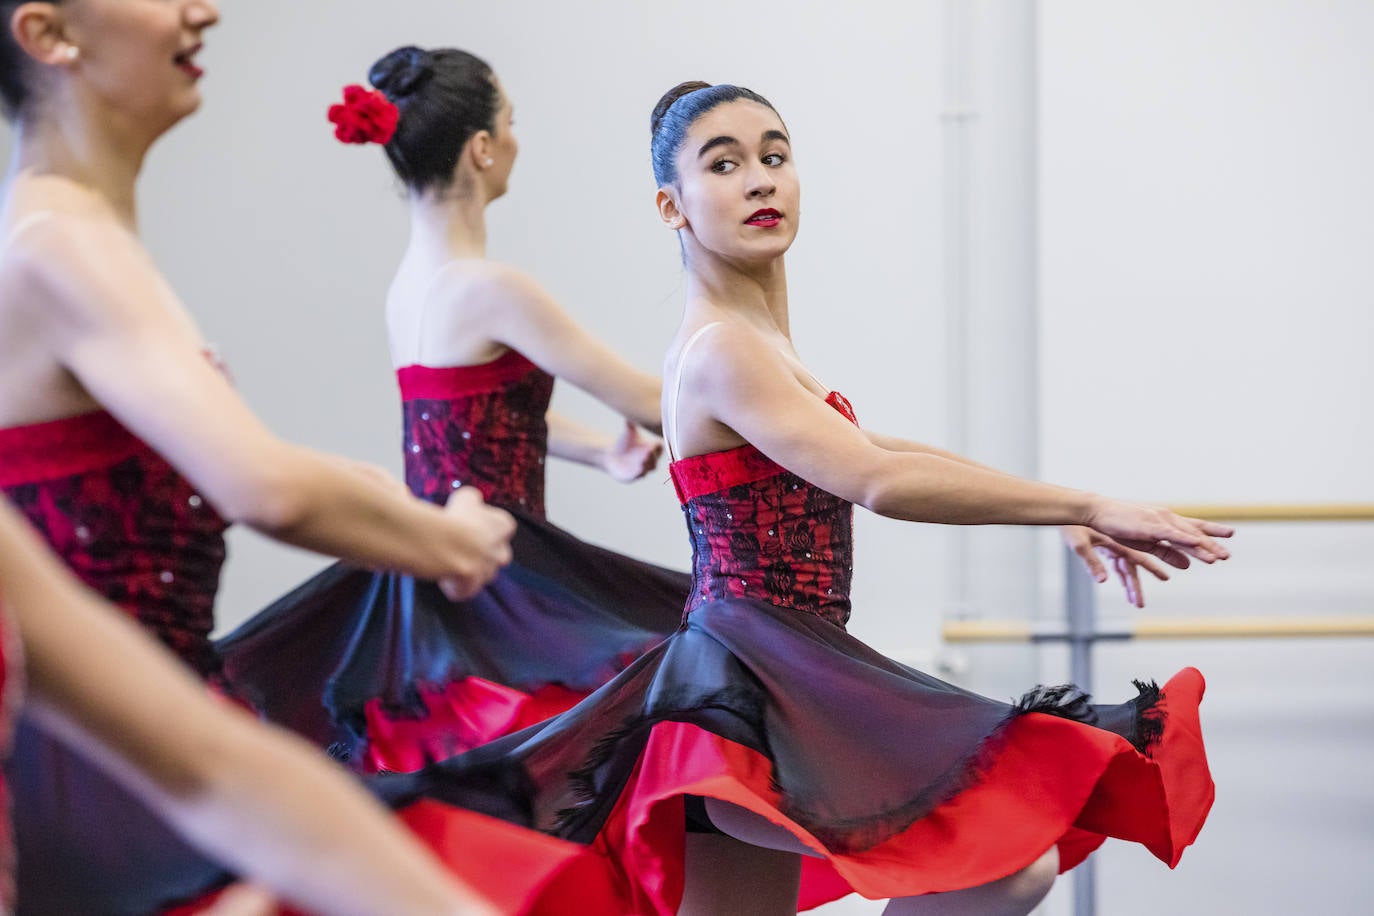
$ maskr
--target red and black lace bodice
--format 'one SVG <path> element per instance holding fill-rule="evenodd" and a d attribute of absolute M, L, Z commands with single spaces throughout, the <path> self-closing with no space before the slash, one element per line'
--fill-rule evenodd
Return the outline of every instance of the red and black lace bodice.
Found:
<path fill-rule="evenodd" d="M 686 613 L 707 602 L 726 597 L 751 598 L 818 616 L 843 627 L 849 619 L 853 553 L 852 504 L 790 473 L 749 444 L 732 449 L 680 459 L 669 468 L 686 517 L 693 548 L 693 584 Z M 826 401 L 852 422 L 856 422 L 852 407 L 839 393 L 831 393 Z"/>
<path fill-rule="evenodd" d="M 544 518 L 544 473 L 548 436 L 546 417 L 555 379 L 512 349 L 495 360 L 481 365 L 440 368 L 412 365 L 397 370 L 403 405 L 406 482 L 416 496 L 442 505 L 459 486 L 476 486 L 490 503 Z"/>
<path fill-rule="evenodd" d="M 182 475 L 103 410 L 44 423 L 0 429 L 0 488 L 81 580 L 111 602 L 126 610 L 188 664 L 207 677 L 218 668 L 208 639 L 213 628 L 213 606 L 225 553 L 225 521 Z"/>

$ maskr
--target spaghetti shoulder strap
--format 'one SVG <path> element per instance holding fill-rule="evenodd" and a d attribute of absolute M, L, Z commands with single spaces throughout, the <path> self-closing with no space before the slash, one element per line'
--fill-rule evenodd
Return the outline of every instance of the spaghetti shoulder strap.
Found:
<path fill-rule="evenodd" d="M 671 399 L 667 413 L 664 419 L 665 425 L 664 433 L 671 461 L 677 461 L 675 442 L 677 430 L 678 408 L 684 366 L 690 350 L 706 332 L 721 324 L 721 321 L 712 321 L 696 330 L 689 338 L 679 353 L 674 374 L 674 379 L 671 391 Z"/>
<path fill-rule="evenodd" d="M 25 232 L 36 225 L 55 215 L 52 210 L 40 210 L 25 215 L 15 223 L 8 233 L 0 243 L 0 255 L 7 251 L 12 244 Z"/>

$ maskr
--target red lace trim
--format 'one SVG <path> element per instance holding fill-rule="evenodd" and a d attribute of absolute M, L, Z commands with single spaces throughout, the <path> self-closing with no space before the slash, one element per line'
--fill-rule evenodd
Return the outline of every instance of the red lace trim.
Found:
<path fill-rule="evenodd" d="M 838 392 L 832 391 L 827 395 L 826 402 L 840 413 L 848 420 L 855 425 L 859 426 L 856 414 L 852 405 L 846 397 Z"/>
<path fill-rule="evenodd" d="M 516 350 L 508 350 L 491 362 L 467 366 L 431 367 L 416 364 L 397 369 L 397 376 L 403 401 L 426 399 L 451 399 L 498 390 L 539 368 Z"/>
<path fill-rule="evenodd" d="M 41 423 L 0 429 L 0 486 L 5 488 L 72 476 L 111 466 L 147 450 L 147 446 L 104 410 L 96 411 Z"/>
<path fill-rule="evenodd" d="M 785 470 L 748 443 L 731 449 L 679 459 L 671 464 L 669 469 L 679 501 L 685 505 L 690 499 L 768 478 Z M 848 400 L 838 392 L 830 392 L 825 401 L 853 424 L 858 425 L 854 409 Z"/>
<path fill-rule="evenodd" d="M 751 445 L 746 444 L 732 449 L 704 454 L 681 459 L 672 463 L 669 468 L 680 503 L 685 504 L 693 498 L 769 478 L 783 472 L 782 468 Z"/>

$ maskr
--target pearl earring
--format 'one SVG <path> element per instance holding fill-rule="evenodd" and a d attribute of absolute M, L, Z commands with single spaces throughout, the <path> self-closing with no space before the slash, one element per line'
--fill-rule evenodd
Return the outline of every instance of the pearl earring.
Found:
<path fill-rule="evenodd" d="M 68 45 L 65 50 L 64 54 L 68 61 L 74 61 L 80 56 L 80 50 L 78 46 L 72 45 Z"/>
<path fill-rule="evenodd" d="M 494 158 L 487 158 L 484 164 L 489 167 L 494 164 Z"/>

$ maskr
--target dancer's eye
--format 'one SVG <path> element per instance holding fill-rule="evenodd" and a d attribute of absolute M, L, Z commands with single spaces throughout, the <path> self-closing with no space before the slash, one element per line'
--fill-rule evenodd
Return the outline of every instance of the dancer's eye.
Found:
<path fill-rule="evenodd" d="M 737 163 L 727 159 L 718 159 L 711 166 L 711 171 L 720 174 L 727 174 L 732 171 L 737 167 Z"/>

